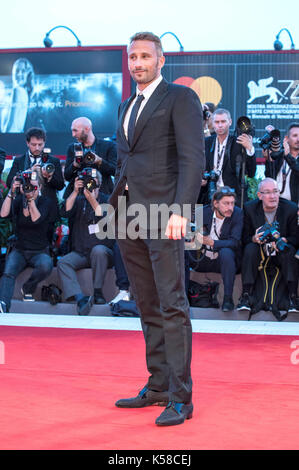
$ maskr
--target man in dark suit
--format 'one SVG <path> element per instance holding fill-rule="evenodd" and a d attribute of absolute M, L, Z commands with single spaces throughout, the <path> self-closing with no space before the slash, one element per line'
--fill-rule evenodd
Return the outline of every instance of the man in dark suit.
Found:
<path fill-rule="evenodd" d="M 128 211 L 138 204 L 147 212 L 145 218 L 139 220 L 139 228 L 144 230 L 145 236 L 130 237 L 128 233 L 123 238 L 118 231 L 118 241 L 127 271 L 134 298 L 140 311 L 146 345 L 146 359 L 150 376 L 146 385 L 136 397 L 117 401 L 115 406 L 133 408 L 165 403 L 166 408 L 156 420 L 156 425 L 165 426 L 179 424 L 192 417 L 192 384 L 190 368 L 192 331 L 184 283 L 184 237 L 186 230 L 187 219 L 181 215 L 184 204 L 191 206 L 196 203 L 204 167 L 204 149 L 202 108 L 197 95 L 189 88 L 167 83 L 160 74 L 165 60 L 159 38 L 151 33 L 138 33 L 132 37 L 128 50 L 128 62 L 130 74 L 137 84 L 136 92 L 120 106 L 117 136 L 118 159 L 114 190 L 109 201 L 118 211 L 118 218 L 122 216 L 117 197 L 126 195 L 126 205 Z M 172 210 L 165 225 L 160 224 L 154 234 L 148 224 L 152 206 L 163 204 Z"/>
<path fill-rule="evenodd" d="M 237 137 L 229 134 L 229 130 L 232 123 L 231 117 L 229 111 L 225 109 L 220 108 L 215 110 L 212 117 L 215 134 L 206 138 L 205 140 L 206 172 L 210 173 L 213 169 L 219 176 L 217 183 L 217 188 L 225 185 L 235 189 L 237 197 L 236 204 L 241 206 L 242 180 L 242 148 L 245 153 L 245 174 L 250 177 L 255 177 L 256 165 L 255 151 L 252 142 L 252 136 L 248 134 L 242 134 Z M 209 186 L 209 180 L 203 180 L 199 199 L 198 203 L 206 204 L 210 203 L 208 188 Z M 244 186 L 244 201 L 248 200 L 246 188 Z"/>
<path fill-rule="evenodd" d="M 47 153 L 45 147 L 46 139 L 46 135 L 42 128 L 30 128 L 26 134 L 27 152 L 23 155 L 14 159 L 13 164 L 7 178 L 7 186 L 10 188 L 14 179 L 19 172 L 30 169 L 37 172 L 41 194 L 51 200 L 53 204 L 52 209 L 52 221 L 49 225 L 49 241 L 51 244 L 54 231 L 54 225 L 59 217 L 59 210 L 57 192 L 63 189 L 64 185 L 64 181 L 60 161 L 58 158 L 54 157 Z"/>
<path fill-rule="evenodd" d="M 196 258 L 197 252 L 186 251 L 186 276 L 188 276 L 190 265 L 195 271 L 202 272 L 221 272 L 224 286 L 224 297 L 222 307 L 223 312 L 234 310 L 234 305 L 232 296 L 236 272 L 240 268 L 241 252 L 241 241 L 243 225 L 243 212 L 239 207 L 235 206 L 236 195 L 234 190 L 225 186 L 215 192 L 211 204 L 203 207 L 203 234 L 197 233 L 197 241 L 205 248 L 198 259 Z"/>
<path fill-rule="evenodd" d="M 84 160 L 78 164 L 76 157 L 75 143 L 70 144 L 67 150 L 67 155 L 64 174 L 65 178 L 69 183 L 64 194 L 65 199 L 72 193 L 74 186 L 74 182 L 77 175 L 84 167 L 91 167 L 97 169 L 102 174 L 102 184 L 101 191 L 106 194 L 110 195 L 113 189 L 113 183 L 112 178 L 115 173 L 117 156 L 116 151 L 116 146 L 114 142 L 97 138 L 93 133 L 91 121 L 85 117 L 79 117 L 73 121 L 71 127 L 72 135 L 82 147 L 82 151 L 85 152 L 89 151 L 89 157 L 92 156 L 92 160 L 82 159 Z"/>
<path fill-rule="evenodd" d="M 284 280 L 287 284 L 289 295 L 289 313 L 297 312 L 296 301 L 296 296 L 298 281 L 298 270 L 297 261 L 295 257 L 296 247 L 298 243 L 297 214 L 297 207 L 295 203 L 279 197 L 280 192 L 276 181 L 271 178 L 266 178 L 260 182 L 258 189 L 258 199 L 246 203 L 244 207 L 244 225 L 242 239 L 244 247 L 242 262 L 242 278 L 243 292 L 238 307 L 239 311 L 251 311 L 251 297 L 259 270 L 262 266 L 261 263 L 268 257 L 273 257 L 273 261 L 281 270 Z M 275 221 L 279 224 L 278 230 L 280 235 L 284 242 L 288 244 L 288 250 L 285 249 L 282 251 L 278 249 L 276 242 L 272 241 L 268 242 L 263 238 L 265 222 L 272 225 Z"/>

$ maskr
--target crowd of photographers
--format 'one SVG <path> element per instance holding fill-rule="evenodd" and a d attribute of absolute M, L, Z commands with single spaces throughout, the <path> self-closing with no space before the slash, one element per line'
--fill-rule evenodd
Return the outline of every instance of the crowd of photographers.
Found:
<path fill-rule="evenodd" d="M 23 156 L 14 158 L 7 180 L 8 193 L 1 201 L 1 218 L 11 217 L 13 225 L 13 236 L 10 240 L 4 269 L 0 282 L 0 312 L 9 312 L 17 276 L 28 266 L 33 268 L 29 278 L 21 288 L 24 301 L 33 301 L 38 283 L 47 278 L 56 264 L 64 300 L 76 300 L 78 315 L 88 315 L 93 303 L 106 304 L 102 289 L 107 269 L 114 266 L 119 294 L 111 303 L 122 299 L 129 300 L 129 283 L 117 243 L 98 234 L 102 214 L 98 207 L 107 201 L 113 189 L 113 177 L 115 173 L 117 156 L 115 142 L 96 138 L 89 119 L 82 117 L 73 121 L 71 128 L 72 136 L 77 141 L 69 145 L 65 163 L 50 155 L 50 150 L 46 148 L 46 136 L 43 130 L 38 128 L 29 129 L 26 135 L 27 149 Z M 255 177 L 257 165 L 253 141 L 254 129 L 246 115 L 238 119 L 235 132 L 229 133 L 232 122 L 228 109 L 215 109 L 211 102 L 204 105 L 206 156 L 206 166 L 197 203 L 204 205 L 203 216 L 203 230 L 196 228 L 195 242 L 200 244 L 200 249 L 186 250 L 185 255 L 187 292 L 189 287 L 190 268 L 202 272 L 219 272 L 222 276 L 224 287 L 222 310 L 226 312 L 234 309 L 233 292 L 236 272 L 242 272 L 243 292 L 236 309 L 251 312 L 258 274 L 268 263 L 278 268 L 287 289 L 287 312 L 298 312 L 298 256 L 299 238 L 298 229 L 299 175 L 299 124 L 291 124 L 283 141 L 278 130 L 269 126 L 259 143 L 266 161 L 264 178 L 258 186 L 257 199 L 249 202 L 247 179 Z M 83 294 L 75 272 L 83 268 L 92 268 L 94 295 L 88 296 Z M 68 236 L 58 246 L 57 235 L 63 220 L 67 220 Z M 4 168 L 5 152 L 0 149 L 0 172 Z"/>

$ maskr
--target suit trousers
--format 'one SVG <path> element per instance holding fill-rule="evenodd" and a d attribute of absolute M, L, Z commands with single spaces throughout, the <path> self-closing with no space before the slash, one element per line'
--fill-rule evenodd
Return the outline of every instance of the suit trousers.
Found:
<path fill-rule="evenodd" d="M 107 269 L 113 265 L 113 251 L 104 245 L 95 245 L 92 249 L 89 255 L 84 255 L 74 251 L 67 254 L 58 261 L 57 268 L 58 275 L 61 283 L 63 294 L 65 299 L 68 299 L 76 295 L 81 293 L 81 287 L 77 278 L 76 271 L 85 268 L 92 268 L 93 284 L 94 289 L 97 288 L 102 288 L 104 281 Z"/>
<path fill-rule="evenodd" d="M 147 366 L 150 376 L 147 385 L 149 389 L 157 391 L 169 391 L 171 400 L 178 402 L 187 403 L 191 401 L 192 394 L 191 363 L 192 331 L 188 301 L 185 293 L 184 276 L 184 240 L 179 240 L 140 238 L 133 240 L 128 238 L 122 239 L 118 238 L 118 242 L 128 275 L 132 292 L 141 316 L 141 320 L 146 346 L 146 358 Z"/>

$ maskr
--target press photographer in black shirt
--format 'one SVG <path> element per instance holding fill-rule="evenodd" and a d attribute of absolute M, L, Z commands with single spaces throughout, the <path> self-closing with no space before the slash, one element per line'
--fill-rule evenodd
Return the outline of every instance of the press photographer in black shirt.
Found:
<path fill-rule="evenodd" d="M 14 223 L 16 240 L 13 249 L 9 254 L 6 261 L 3 275 L 0 282 L 0 312 L 3 313 L 9 312 L 16 279 L 18 275 L 28 266 L 34 268 L 28 280 L 24 284 L 22 288 L 23 301 L 34 301 L 33 295 L 39 282 L 40 282 L 50 275 L 53 265 L 49 252 L 48 228 L 49 224 L 52 219 L 52 207 L 51 200 L 43 196 L 41 196 L 35 173 L 26 172 L 26 177 L 21 178 L 14 178 L 11 189 L 7 195 L 1 207 L 1 217 L 12 217 Z"/>
<path fill-rule="evenodd" d="M 42 195 L 48 197 L 52 203 L 52 222 L 49 226 L 48 238 L 50 243 L 52 242 L 54 230 L 54 225 L 59 216 L 59 212 L 57 192 L 63 189 L 64 185 L 64 181 L 60 161 L 57 157 L 50 156 L 50 149 L 45 149 L 46 139 L 46 135 L 42 128 L 30 128 L 26 133 L 26 140 L 27 150 L 25 154 L 14 159 L 13 164 L 7 178 L 7 186 L 11 187 L 14 177 L 21 172 L 30 169 L 38 174 L 39 188 Z"/>
<path fill-rule="evenodd" d="M 72 135 L 78 142 L 70 144 L 67 150 L 67 155 L 64 174 L 65 178 L 69 183 L 64 194 L 65 199 L 70 195 L 74 187 L 74 182 L 77 175 L 84 167 L 91 167 L 96 169 L 102 174 L 102 179 L 101 192 L 107 194 L 111 194 L 113 187 L 113 183 L 112 178 L 115 173 L 117 156 L 115 143 L 113 142 L 98 138 L 94 135 L 91 121 L 85 117 L 81 117 L 74 120 L 71 127 Z"/>

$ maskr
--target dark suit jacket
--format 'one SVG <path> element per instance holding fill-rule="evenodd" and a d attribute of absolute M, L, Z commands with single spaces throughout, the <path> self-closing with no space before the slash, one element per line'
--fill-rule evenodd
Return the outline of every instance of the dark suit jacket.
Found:
<path fill-rule="evenodd" d="M 282 152 L 280 157 L 272 162 L 266 161 L 265 166 L 265 176 L 270 178 L 276 179 L 279 172 L 283 164 L 284 158 L 291 169 L 290 178 L 290 186 L 291 200 L 298 204 L 299 200 L 299 157 L 296 159 L 291 155 L 284 156 L 284 153 Z"/>
<path fill-rule="evenodd" d="M 135 94 L 120 105 L 117 135 L 117 149 L 118 157 L 114 191 L 110 198 L 110 203 L 117 209 L 118 197 L 124 193 L 126 184 L 128 184 L 129 200 L 130 204 L 138 203 L 144 205 L 148 215 L 150 204 L 178 204 L 181 208 L 183 204 L 196 204 L 201 182 L 202 174 L 205 165 L 202 108 L 198 97 L 194 91 L 189 88 L 169 83 L 163 79 L 159 84 L 143 109 L 137 121 L 133 142 L 129 147 L 123 128 L 124 117 Z"/>
<path fill-rule="evenodd" d="M 94 165 L 88 165 L 90 167 L 98 169 L 102 175 L 102 179 L 101 192 L 107 194 L 111 194 L 113 187 L 112 177 L 115 173 L 117 156 L 116 149 L 116 143 L 102 139 L 96 139 L 94 145 L 94 151 L 98 156 L 102 158 L 102 163 L 100 166 Z M 75 157 L 74 145 L 73 143 L 69 145 L 67 152 L 67 156 L 64 174 L 65 179 L 70 182 L 66 189 L 64 196 L 65 199 L 72 193 L 75 179 L 79 171 L 81 171 L 86 165 L 84 165 L 79 169 L 73 166 L 73 162 Z"/>
<path fill-rule="evenodd" d="M 295 247 L 298 243 L 297 234 L 297 207 L 295 203 L 280 198 L 276 215 L 276 219 L 279 224 L 279 230 L 281 237 L 284 237 L 289 241 L 287 242 Z M 244 225 L 242 239 L 244 246 L 252 242 L 252 238 L 258 228 L 265 224 L 265 217 L 261 201 L 257 199 L 244 204 Z"/>
<path fill-rule="evenodd" d="M 59 213 L 57 196 L 56 191 L 62 190 L 64 186 L 64 180 L 61 167 L 60 161 L 58 158 L 51 156 L 48 157 L 48 162 L 54 164 L 55 168 L 54 174 L 49 182 L 43 182 L 41 190 L 42 195 L 51 199 L 54 204 L 53 215 L 55 219 L 57 218 Z M 31 162 L 27 152 L 22 156 L 15 158 L 7 179 L 7 186 L 10 187 L 12 183 L 13 177 L 20 171 L 28 170 L 31 166 Z"/>
<path fill-rule="evenodd" d="M 224 156 L 222 172 L 223 184 L 235 189 L 237 196 L 237 202 L 239 205 L 241 198 L 241 187 L 242 167 L 241 163 L 242 161 L 241 149 L 242 149 L 241 145 L 236 142 L 236 138 L 229 134 Z M 214 169 L 214 154 L 217 135 L 215 134 L 205 139 L 206 170 L 209 172 Z M 256 172 L 256 159 L 255 155 L 249 156 L 245 153 L 246 156 L 245 161 L 245 173 L 250 177 L 254 177 Z M 202 188 L 199 202 L 206 204 L 210 201 L 207 200 L 207 193 L 208 185 Z M 245 191 L 244 200 L 248 200 L 247 191 Z"/>
<path fill-rule="evenodd" d="M 222 248 L 229 248 L 233 250 L 240 255 L 241 253 L 241 246 L 243 223 L 243 211 L 239 207 L 235 206 L 233 213 L 231 217 L 226 217 L 224 221 L 222 226 L 219 240 L 215 240 L 214 245 L 214 251 L 218 251 Z M 203 224 L 206 228 L 208 233 L 210 234 L 214 211 L 213 211 L 210 205 L 208 205 L 203 208 Z"/>

